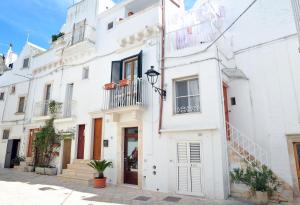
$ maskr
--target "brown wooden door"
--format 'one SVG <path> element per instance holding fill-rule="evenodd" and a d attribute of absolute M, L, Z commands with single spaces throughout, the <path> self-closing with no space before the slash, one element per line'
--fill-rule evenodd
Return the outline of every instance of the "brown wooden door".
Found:
<path fill-rule="evenodd" d="M 298 179 L 299 187 L 300 185 L 300 142 L 296 143 L 294 143 L 294 151 L 296 163 L 296 167 Z"/>
<path fill-rule="evenodd" d="M 77 154 L 77 159 L 84 159 L 84 151 L 85 139 L 85 135 L 84 130 L 85 132 L 85 125 L 79 125 L 78 138 Z"/>
<path fill-rule="evenodd" d="M 227 140 L 230 140 L 230 132 L 229 127 L 227 123 L 229 123 L 229 114 L 228 99 L 228 87 L 224 82 L 223 84 L 223 88 L 224 104 L 225 117 L 226 123 L 226 136 Z"/>
<path fill-rule="evenodd" d="M 101 153 L 102 131 L 102 118 L 99 118 L 94 120 L 94 135 L 93 158 L 95 160 L 100 160 L 101 158 Z"/>
<path fill-rule="evenodd" d="M 63 155 L 63 163 L 62 168 L 65 169 L 67 168 L 67 164 L 70 164 L 71 154 L 71 146 L 72 140 L 70 139 L 64 139 Z"/>
<path fill-rule="evenodd" d="M 124 145 L 124 182 L 125 184 L 129 184 L 138 185 L 138 128 L 126 128 L 125 130 Z"/>
<path fill-rule="evenodd" d="M 27 157 L 32 157 L 32 153 L 33 151 L 32 146 L 34 138 L 34 129 L 30 129 L 29 134 L 28 148 L 27 153 Z"/>

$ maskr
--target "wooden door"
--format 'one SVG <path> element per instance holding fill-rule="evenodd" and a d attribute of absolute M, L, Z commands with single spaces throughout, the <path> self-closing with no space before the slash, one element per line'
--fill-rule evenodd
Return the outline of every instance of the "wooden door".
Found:
<path fill-rule="evenodd" d="M 62 168 L 65 169 L 67 168 L 67 164 L 70 164 L 71 154 L 71 146 L 72 140 L 70 139 L 64 139 L 63 155 L 63 163 Z"/>
<path fill-rule="evenodd" d="M 30 129 L 29 134 L 28 148 L 27 151 L 27 157 L 32 157 L 32 153 L 33 151 L 32 146 L 34 138 L 34 129 Z"/>
<path fill-rule="evenodd" d="M 77 159 L 84 159 L 84 153 L 85 137 L 85 125 L 79 125 L 78 135 L 78 139 L 77 154 Z"/>
<path fill-rule="evenodd" d="M 96 160 L 100 160 L 101 158 L 101 152 L 102 136 L 102 118 L 99 118 L 94 120 L 94 135 L 93 152 L 93 159 Z"/>
<path fill-rule="evenodd" d="M 126 130 L 125 128 L 124 147 L 124 182 L 125 184 L 129 184 L 138 185 L 138 128 L 127 128 Z"/>
<path fill-rule="evenodd" d="M 226 125 L 226 135 L 228 142 L 230 139 L 230 132 L 228 122 L 229 124 L 229 114 L 228 99 L 228 87 L 224 82 L 223 84 L 223 88 L 224 104 L 225 117 Z"/>
<path fill-rule="evenodd" d="M 299 186 L 300 188 L 300 142 L 296 142 L 298 143 L 294 143 L 294 154 L 296 162 L 296 167 L 298 180 Z"/>

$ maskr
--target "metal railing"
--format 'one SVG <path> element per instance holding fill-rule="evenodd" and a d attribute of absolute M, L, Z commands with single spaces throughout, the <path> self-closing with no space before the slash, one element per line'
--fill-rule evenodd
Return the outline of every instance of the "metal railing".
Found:
<path fill-rule="evenodd" d="M 258 166 L 265 165 L 269 167 L 268 153 L 263 148 L 252 139 L 243 134 L 236 128 L 229 123 L 227 121 L 226 125 L 228 135 L 229 133 L 230 140 L 228 143 L 229 147 L 237 154 L 248 163 L 251 165 L 257 164 Z"/>
<path fill-rule="evenodd" d="M 74 114 L 75 101 L 69 101 L 71 102 L 63 103 L 58 103 L 55 115 L 58 118 L 69 118 L 73 116 Z M 49 101 L 44 101 L 35 103 L 34 110 L 34 117 L 41 117 L 50 116 L 50 112 L 49 105 L 51 101 L 47 100 Z"/>
<path fill-rule="evenodd" d="M 104 110 L 108 110 L 127 107 L 133 106 L 137 106 L 142 107 L 146 106 L 146 97 L 147 95 L 146 90 L 147 82 L 140 78 L 130 82 L 128 85 L 122 86 L 120 84 L 116 84 L 114 88 L 109 90 L 104 90 L 104 101 L 102 109 Z"/>
<path fill-rule="evenodd" d="M 198 24 L 182 28 L 178 30 L 174 31 L 171 32 L 166 35 L 166 50 L 170 52 L 179 50 L 191 47 L 193 47 L 209 43 L 213 41 L 216 37 L 219 31 L 208 21 L 206 21 Z"/>
<path fill-rule="evenodd" d="M 88 41 L 92 43 L 95 43 L 96 41 L 96 29 L 93 27 L 87 24 L 86 24 L 81 27 L 77 28 L 71 32 L 65 34 L 52 43 L 53 46 L 56 46 L 63 42 L 69 46 L 71 46 L 84 41 Z"/>

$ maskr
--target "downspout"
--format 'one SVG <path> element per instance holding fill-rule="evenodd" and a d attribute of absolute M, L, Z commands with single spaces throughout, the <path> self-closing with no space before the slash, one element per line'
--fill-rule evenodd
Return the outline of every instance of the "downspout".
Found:
<path fill-rule="evenodd" d="M 164 87 L 164 77 L 165 59 L 165 0 L 162 0 L 161 3 L 162 21 L 162 25 L 161 42 L 161 86 L 160 86 L 163 91 Z M 160 135 L 162 126 L 163 108 L 163 98 L 161 95 L 160 99 L 160 103 L 159 118 L 159 123 L 158 132 Z"/>

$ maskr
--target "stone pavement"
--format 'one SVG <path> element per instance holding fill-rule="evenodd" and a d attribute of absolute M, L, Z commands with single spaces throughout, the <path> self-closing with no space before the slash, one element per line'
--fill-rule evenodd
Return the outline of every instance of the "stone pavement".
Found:
<path fill-rule="evenodd" d="M 63 205 L 103 205 L 130 204 L 134 205 L 143 204 L 155 204 L 160 205 L 164 204 L 169 205 L 243 205 L 250 204 L 248 203 L 232 199 L 226 200 L 210 200 L 197 197 L 193 197 L 155 192 L 141 190 L 124 186 L 109 186 L 104 189 L 97 189 L 69 181 L 64 181 L 54 176 L 43 176 L 32 173 L 28 173 L 5 169 L 0 169 L 0 205 Z"/>

